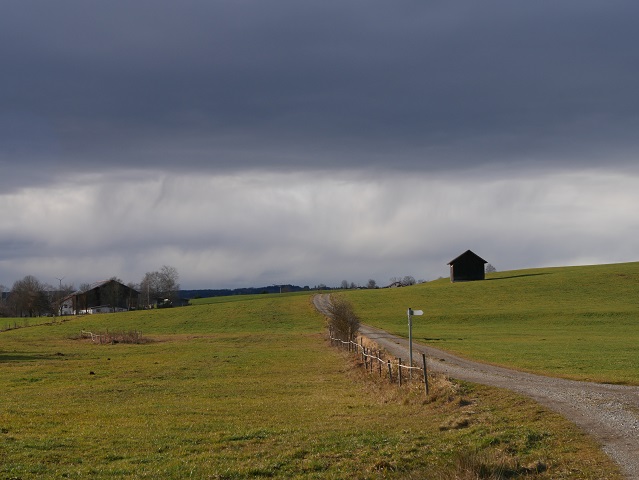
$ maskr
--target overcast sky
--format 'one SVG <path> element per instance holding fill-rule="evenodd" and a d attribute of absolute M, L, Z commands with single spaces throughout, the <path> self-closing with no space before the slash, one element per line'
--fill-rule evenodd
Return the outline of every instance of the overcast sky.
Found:
<path fill-rule="evenodd" d="M 0 6 L 0 284 L 7 286 L 29 274 L 56 286 L 59 278 L 75 286 L 115 276 L 132 283 L 165 264 L 177 268 L 183 288 L 228 288 L 286 283 L 339 285 L 342 279 L 364 285 L 371 278 L 383 286 L 391 277 L 408 275 L 428 280 L 448 275 L 447 262 L 469 248 L 501 270 L 548 266 L 636 261 L 639 232 L 639 3 L 635 1 L 543 0 L 532 2 L 497 1 L 259 0 L 95 0 L 4 0 Z"/>

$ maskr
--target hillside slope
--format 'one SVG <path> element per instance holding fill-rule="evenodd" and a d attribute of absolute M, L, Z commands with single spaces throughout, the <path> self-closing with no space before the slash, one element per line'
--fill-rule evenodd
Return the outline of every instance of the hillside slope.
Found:
<path fill-rule="evenodd" d="M 344 293 L 354 302 L 363 322 L 407 337 L 407 308 L 423 309 L 425 316 L 413 318 L 413 337 L 424 343 L 479 360 L 534 372 L 582 380 L 631 384 L 639 384 L 639 366 L 636 361 L 639 342 L 639 262 L 605 265 L 550 268 L 500 272 L 489 275 L 484 282 L 451 283 L 447 278 L 406 288 L 350 292 Z"/>

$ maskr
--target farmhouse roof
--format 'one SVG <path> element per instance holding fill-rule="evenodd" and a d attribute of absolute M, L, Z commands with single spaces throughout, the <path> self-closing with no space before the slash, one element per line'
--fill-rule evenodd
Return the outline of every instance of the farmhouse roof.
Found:
<path fill-rule="evenodd" d="M 471 257 L 484 263 L 484 264 L 489 262 L 480 257 L 470 250 L 466 251 L 449 262 L 448 261 L 448 265 L 450 265 L 454 264 L 463 258 Z"/>

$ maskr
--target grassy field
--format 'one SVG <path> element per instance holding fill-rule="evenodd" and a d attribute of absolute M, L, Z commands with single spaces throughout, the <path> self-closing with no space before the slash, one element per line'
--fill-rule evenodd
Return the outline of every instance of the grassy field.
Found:
<path fill-rule="evenodd" d="M 408 336 L 406 311 L 408 307 L 424 310 L 424 316 L 413 318 L 413 338 L 417 341 L 487 362 L 514 367 L 524 370 L 568 378 L 625 384 L 639 384 L 639 263 L 522 270 L 490 274 L 486 281 L 457 283 L 444 279 L 404 288 L 375 291 L 359 290 L 344 293 L 355 305 L 364 322 L 404 336 Z"/>
<path fill-rule="evenodd" d="M 621 478 L 613 463 L 586 437 L 565 420 L 516 395 L 477 386 L 450 383 L 441 378 L 434 383 L 432 397 L 426 402 L 421 385 L 405 386 L 400 389 L 362 371 L 347 354 L 330 347 L 325 338 L 323 319 L 311 308 L 309 294 L 218 298 L 185 308 L 80 317 L 61 323 L 0 332 L 0 478 L 239 478 L 497 478 L 499 472 L 510 477 L 609 479 Z M 78 335 L 82 329 L 96 333 L 138 330 L 148 343 L 96 345 Z"/>

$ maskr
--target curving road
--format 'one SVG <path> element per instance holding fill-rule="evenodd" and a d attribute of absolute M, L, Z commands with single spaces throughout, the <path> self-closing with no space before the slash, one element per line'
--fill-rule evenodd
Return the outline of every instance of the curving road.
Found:
<path fill-rule="evenodd" d="M 600 442 L 604 451 L 619 464 L 628 478 L 639 480 L 639 386 L 624 386 L 567 380 L 527 373 L 473 361 L 456 356 L 442 350 L 413 342 L 413 358 L 421 358 L 421 353 L 427 354 L 429 371 L 442 373 L 452 378 L 508 389 L 532 398 L 541 404 L 557 412 L 577 425 Z M 408 359 L 408 340 L 371 326 L 361 324 L 359 334 L 374 341 L 391 355 Z M 313 301 L 317 310 L 328 317 L 329 294 L 313 296 Z"/>

